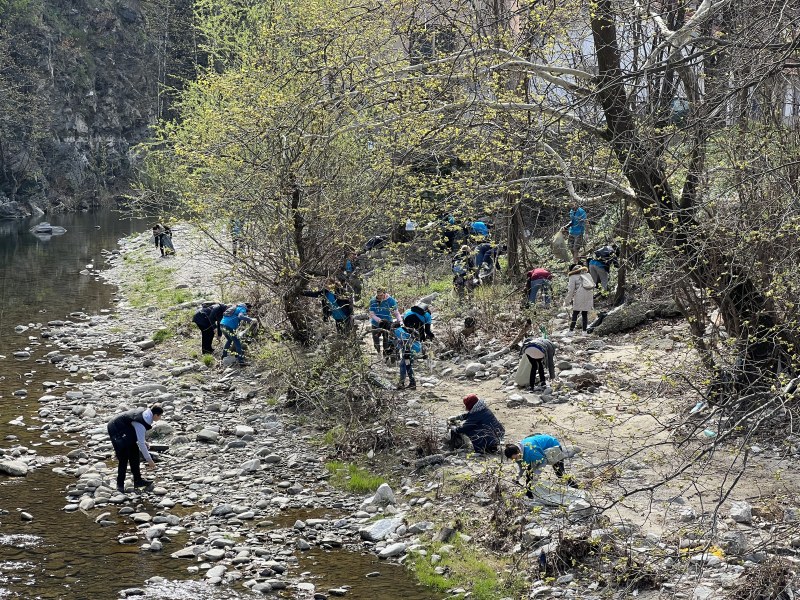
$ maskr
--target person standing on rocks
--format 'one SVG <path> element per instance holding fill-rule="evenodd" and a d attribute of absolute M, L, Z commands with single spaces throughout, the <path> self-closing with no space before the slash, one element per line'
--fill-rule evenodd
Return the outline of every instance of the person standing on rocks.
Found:
<path fill-rule="evenodd" d="M 460 426 L 450 428 L 450 435 L 449 444 L 451 449 L 458 449 L 463 447 L 463 436 L 468 437 L 475 452 L 480 453 L 494 453 L 498 451 L 503 437 L 505 433 L 505 429 L 485 402 L 475 394 L 469 394 L 463 398 L 463 402 L 468 412 L 448 420 L 454 424 L 459 421 L 464 421 Z"/>
<path fill-rule="evenodd" d="M 154 404 L 150 407 L 145 409 L 136 409 L 124 412 L 116 416 L 109 421 L 107 428 L 118 462 L 117 481 L 117 490 L 121 493 L 125 493 L 125 481 L 128 463 L 132 474 L 134 487 L 148 487 L 153 481 L 143 479 L 140 470 L 140 451 L 146 462 L 149 469 L 155 469 L 155 463 L 149 453 L 148 446 L 145 440 L 145 433 L 152 428 L 153 423 L 159 421 L 163 413 L 163 408 L 158 404 Z"/>
<path fill-rule="evenodd" d="M 251 305 L 244 303 L 240 303 L 228 307 L 224 312 L 220 324 L 221 331 L 226 336 L 226 342 L 223 348 L 222 359 L 226 358 L 228 354 L 228 350 L 233 346 L 233 353 L 236 357 L 239 364 L 244 366 L 244 356 L 241 341 L 238 335 L 237 330 L 241 322 L 253 323 L 256 320 L 246 315 Z"/>
<path fill-rule="evenodd" d="M 216 303 L 208 303 L 199 309 L 193 316 L 193 323 L 201 330 L 201 344 L 202 354 L 213 354 L 212 344 L 215 332 L 216 331 L 217 338 L 221 338 L 222 334 L 220 324 L 222 318 L 228 307 L 224 304 Z"/>
<path fill-rule="evenodd" d="M 537 433 L 523 439 L 520 443 L 506 445 L 504 452 L 506 458 L 517 462 L 519 469 L 518 479 L 524 472 L 526 480 L 525 485 L 527 498 L 533 498 L 532 485 L 537 481 L 543 467 L 547 464 L 551 465 L 556 475 L 564 481 L 570 487 L 577 488 L 577 484 L 572 476 L 565 473 L 564 460 L 567 456 L 558 439 L 550 435 Z"/>
<path fill-rule="evenodd" d="M 587 224 L 587 214 L 585 210 L 579 206 L 577 201 L 573 200 L 570 205 L 570 213 L 569 211 L 570 222 L 565 225 L 563 229 L 568 232 L 568 246 L 572 254 L 573 263 L 577 263 L 579 256 L 584 244 Z"/>
<path fill-rule="evenodd" d="M 530 338 L 523 341 L 521 353 L 527 357 L 531 365 L 529 384 L 529 391 L 534 391 L 535 387 L 537 371 L 538 372 L 541 385 L 544 388 L 546 384 L 544 368 L 545 361 L 547 362 L 548 372 L 551 380 L 555 379 L 555 372 L 554 357 L 556 348 L 552 341 L 544 338 Z"/>
<path fill-rule="evenodd" d="M 571 264 L 568 271 L 569 281 L 567 295 L 565 302 L 565 306 L 572 305 L 572 313 L 568 336 L 573 334 L 576 324 L 579 313 L 582 319 L 582 331 L 586 332 L 588 324 L 588 312 L 593 310 L 593 292 L 595 285 L 591 277 L 588 273 L 588 269 L 578 264 Z"/>
<path fill-rule="evenodd" d="M 416 338 L 414 330 L 405 327 L 400 323 L 395 323 L 393 326 L 386 320 L 381 320 L 380 327 L 387 329 L 392 326 L 392 333 L 396 347 L 400 362 L 399 369 L 399 383 L 396 390 L 416 390 L 416 382 L 413 370 L 413 364 L 416 356 L 421 353 L 422 347 L 420 343 Z M 408 376 L 409 382 L 407 388 L 405 381 Z"/>
<path fill-rule="evenodd" d="M 154 244 L 156 249 L 160 250 L 161 256 L 164 256 L 164 252 L 163 241 L 164 230 L 163 226 L 159 223 L 158 223 L 152 227 L 152 232 Z"/>
<path fill-rule="evenodd" d="M 403 322 L 405 326 L 414 330 L 421 341 L 436 339 L 431 329 L 432 317 L 430 307 L 426 302 L 418 302 L 403 314 Z"/>
<path fill-rule="evenodd" d="M 397 301 L 387 294 L 385 288 L 378 288 L 374 297 L 370 300 L 369 309 L 369 313 L 372 337 L 374 347 L 379 356 L 382 355 L 387 359 L 394 355 L 394 350 L 389 342 L 389 328 L 381 327 L 381 321 L 386 321 L 390 323 L 393 321 L 402 322 Z M 381 341 L 383 344 L 383 349 L 381 349 Z"/>
<path fill-rule="evenodd" d="M 618 258 L 617 260 L 618 249 L 615 244 L 603 246 L 595 250 L 592 257 L 588 261 L 589 272 L 596 286 L 598 285 L 602 288 L 603 294 L 608 293 L 609 287 L 609 280 L 610 270 L 612 266 L 619 268 Z"/>

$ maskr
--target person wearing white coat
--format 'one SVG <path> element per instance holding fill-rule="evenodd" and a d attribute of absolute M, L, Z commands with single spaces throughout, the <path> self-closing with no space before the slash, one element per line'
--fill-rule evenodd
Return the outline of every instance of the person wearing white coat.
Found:
<path fill-rule="evenodd" d="M 588 323 L 588 312 L 593 309 L 593 303 L 594 283 L 590 276 L 586 267 L 578 264 L 571 264 L 569 270 L 569 281 L 565 306 L 572 305 L 572 314 L 569 328 L 570 332 L 574 331 L 576 324 L 579 313 L 582 319 L 582 329 L 585 333 Z"/>

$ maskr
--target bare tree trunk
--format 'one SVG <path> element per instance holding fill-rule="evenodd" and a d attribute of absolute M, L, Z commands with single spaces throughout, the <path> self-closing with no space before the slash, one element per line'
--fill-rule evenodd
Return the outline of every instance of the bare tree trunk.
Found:
<path fill-rule="evenodd" d="M 591 24 L 599 70 L 598 85 L 599 95 L 611 139 L 612 147 L 635 194 L 636 202 L 643 211 L 649 228 L 662 247 L 676 258 L 694 283 L 700 287 L 712 290 L 712 298 L 722 312 L 727 333 L 742 340 L 752 335 L 764 336 L 764 329 L 774 325 L 767 301 L 756 285 L 723 249 L 710 247 L 703 243 L 703 228 L 694 220 L 692 208 L 695 201 L 697 172 L 702 166 L 702 149 L 696 149 L 687 177 L 687 186 L 678 202 L 674 193 L 657 149 L 651 147 L 636 128 L 636 122 L 630 111 L 624 82 L 613 9 L 611 0 L 599 0 L 591 18 Z"/>

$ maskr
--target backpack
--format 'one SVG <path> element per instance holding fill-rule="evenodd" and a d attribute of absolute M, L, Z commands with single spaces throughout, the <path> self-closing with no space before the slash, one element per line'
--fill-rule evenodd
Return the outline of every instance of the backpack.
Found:
<path fill-rule="evenodd" d="M 580 273 L 580 287 L 589 290 L 593 289 L 597 286 L 591 276 L 587 273 Z"/>
<path fill-rule="evenodd" d="M 225 310 L 223 314 L 224 317 L 230 317 L 234 316 L 237 308 L 237 305 L 232 305 Z"/>
<path fill-rule="evenodd" d="M 597 258 L 601 260 L 607 260 L 611 258 L 614 253 L 613 247 L 605 246 L 595 250 L 594 254 Z"/>

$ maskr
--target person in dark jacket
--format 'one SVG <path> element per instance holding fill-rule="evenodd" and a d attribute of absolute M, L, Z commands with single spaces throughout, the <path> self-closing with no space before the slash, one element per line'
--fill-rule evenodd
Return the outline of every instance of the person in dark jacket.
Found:
<path fill-rule="evenodd" d="M 450 446 L 455 449 L 462 446 L 462 435 L 467 436 L 472 444 L 474 451 L 480 453 L 493 453 L 498 451 L 505 429 L 482 399 L 475 394 L 470 394 L 463 398 L 463 402 L 468 412 L 451 419 L 451 421 L 463 421 L 462 425 L 450 428 Z"/>
<path fill-rule="evenodd" d="M 127 411 L 117 415 L 109 421 L 107 428 L 116 456 L 119 462 L 117 476 L 117 490 L 121 493 L 125 493 L 124 487 L 128 463 L 133 477 L 134 487 L 148 487 L 153 482 L 142 478 L 140 470 L 140 451 L 150 469 L 155 469 L 155 463 L 149 453 L 148 447 L 145 441 L 145 433 L 152 428 L 153 423 L 159 421 L 163 413 L 163 408 L 159 404 L 155 404 L 145 409 L 141 408 Z"/>
<path fill-rule="evenodd" d="M 323 289 L 312 291 L 303 291 L 302 295 L 308 297 L 322 297 L 324 311 L 332 317 L 335 323 L 337 332 L 343 335 L 348 335 L 354 331 L 353 310 L 352 299 L 346 295 L 344 290 L 340 284 L 333 279 L 327 280 Z"/>
<path fill-rule="evenodd" d="M 193 323 L 201 330 L 201 342 L 202 354 L 213 354 L 212 344 L 215 332 L 218 339 L 222 336 L 220 324 L 227 305 L 218 303 L 204 305 L 193 315 Z"/>
<path fill-rule="evenodd" d="M 402 315 L 404 325 L 412 329 L 416 332 L 418 339 L 422 341 L 436 339 L 431 329 L 432 317 L 429 305 L 423 302 L 418 302 Z"/>
<path fill-rule="evenodd" d="M 542 386 L 546 384 L 544 368 L 545 361 L 547 362 L 548 372 L 551 380 L 555 378 L 555 372 L 554 357 L 556 350 L 556 346 L 550 340 L 542 338 L 530 338 L 522 341 L 522 346 L 521 353 L 526 355 L 531 364 L 529 387 L 530 391 L 534 391 L 537 372 Z"/>

